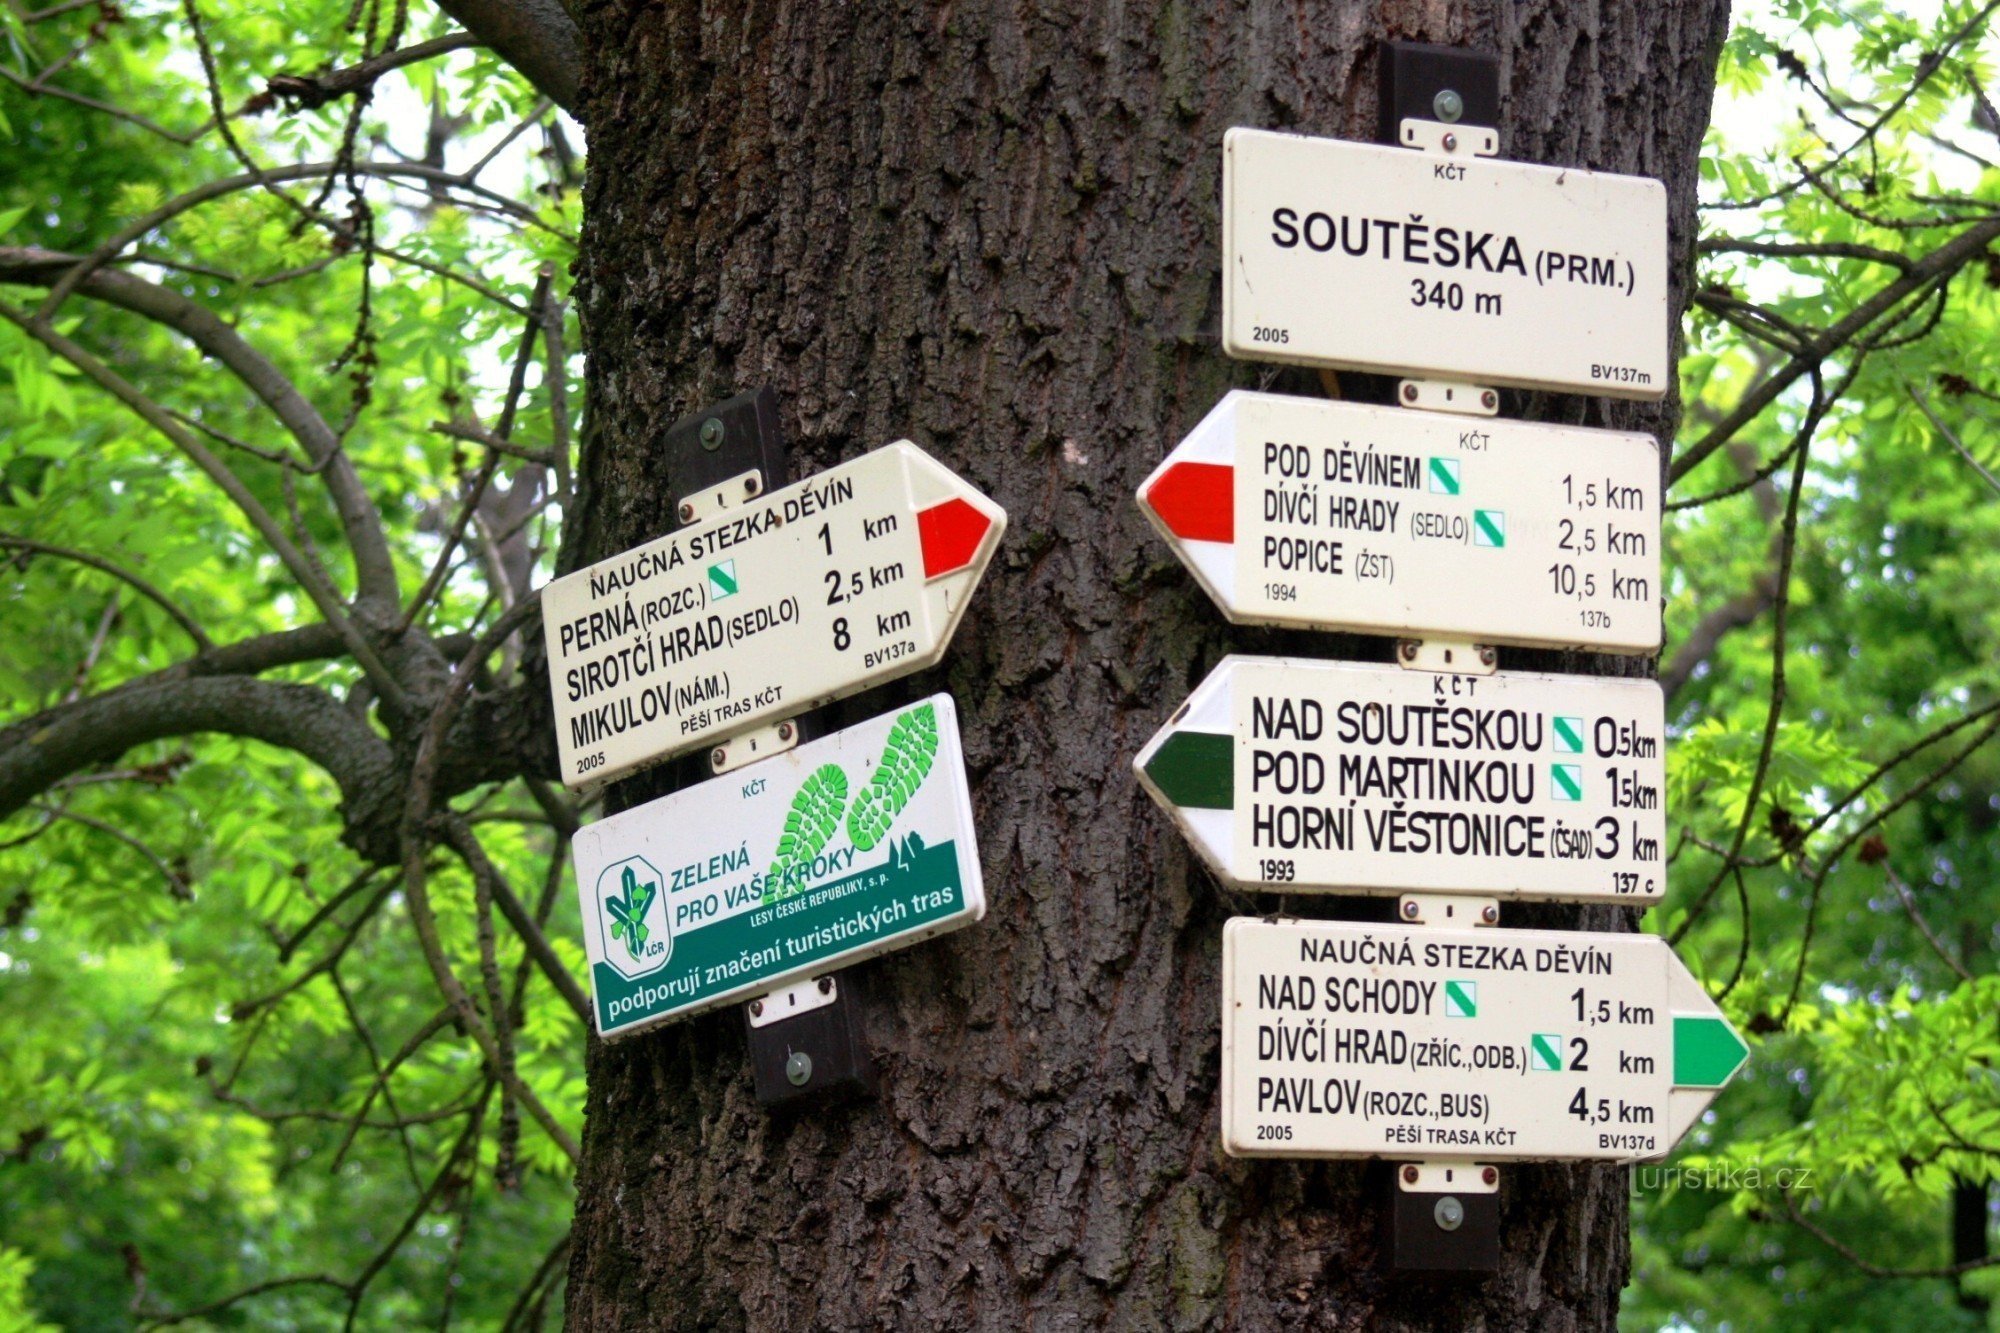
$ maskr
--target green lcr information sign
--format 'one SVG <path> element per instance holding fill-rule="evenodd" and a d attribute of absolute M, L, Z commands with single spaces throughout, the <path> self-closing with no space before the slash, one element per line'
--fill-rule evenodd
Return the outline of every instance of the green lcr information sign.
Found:
<path fill-rule="evenodd" d="M 949 695 L 940 695 L 591 825 L 576 839 L 576 864 L 598 1030 L 609 1038 L 755 995 L 977 921 L 985 907 L 955 709 Z"/>

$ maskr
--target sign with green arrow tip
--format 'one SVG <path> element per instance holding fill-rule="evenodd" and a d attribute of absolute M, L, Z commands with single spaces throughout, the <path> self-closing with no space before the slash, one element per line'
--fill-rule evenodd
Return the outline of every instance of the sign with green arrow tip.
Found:
<path fill-rule="evenodd" d="M 1427 1161 L 1642 1160 L 1666 1156 L 1745 1061 L 1749 1048 L 1663 939 L 1642 935 L 1236 918 L 1225 926 L 1223 954 L 1222 1140 L 1226 1151 L 1238 1156 L 1371 1157 Z"/>

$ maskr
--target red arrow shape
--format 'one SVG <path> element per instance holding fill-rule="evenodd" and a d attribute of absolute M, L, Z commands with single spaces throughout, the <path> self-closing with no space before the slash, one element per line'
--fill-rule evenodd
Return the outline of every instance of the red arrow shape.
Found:
<path fill-rule="evenodd" d="M 987 516 L 962 498 L 954 498 L 943 503 L 921 511 L 916 515 L 924 564 L 924 575 L 927 580 L 962 568 L 971 563 L 992 524 Z"/>
<path fill-rule="evenodd" d="M 1174 534 L 1189 541 L 1234 542 L 1234 509 L 1233 466 L 1221 464 L 1186 462 L 1171 465 L 1146 492 L 1145 501 Z"/>

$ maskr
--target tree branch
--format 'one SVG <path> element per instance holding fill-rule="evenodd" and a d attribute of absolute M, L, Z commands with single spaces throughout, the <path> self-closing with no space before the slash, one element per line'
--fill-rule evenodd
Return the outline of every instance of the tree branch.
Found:
<path fill-rule="evenodd" d="M 120 270 L 100 268 L 82 275 L 76 286 L 85 295 L 147 318 L 181 333 L 201 351 L 217 360 L 265 404 L 298 442 L 313 470 L 322 474 L 355 562 L 357 600 L 373 600 L 393 609 L 401 600 L 395 570 L 378 512 L 331 426 L 280 369 L 212 311 L 172 290 Z M 0 248 L 0 282 L 49 287 L 83 262 L 77 256 L 30 248 Z"/>
<path fill-rule="evenodd" d="M 546 226 L 531 208 L 462 176 L 422 163 L 386 162 L 324 162 L 273 166 L 210 181 L 171 199 L 120 228 L 53 284 L 38 314 L 49 319 L 82 278 L 113 261 L 135 242 L 164 223 L 209 201 L 246 190 L 269 189 L 283 182 L 324 179 L 336 176 L 363 176 L 393 180 L 404 178 L 465 191 L 491 203 L 499 212 L 573 241 L 571 237 Z M 310 217 L 345 233 L 342 225 L 310 212 Z M 418 258 L 397 255 L 406 262 L 423 265 Z M 453 273 L 454 280 L 468 281 Z"/>
<path fill-rule="evenodd" d="M 1887 881 L 1896 892 L 1911 920 L 1939 958 L 1963 981 L 1970 982 L 1974 979 L 1963 965 L 1954 957 L 1921 914 L 1913 893 L 1891 867 L 1885 864 L 1884 870 Z"/>
<path fill-rule="evenodd" d="M 1671 699 L 1692 679 L 1698 668 L 1711 657 L 1722 640 L 1731 632 L 1752 625 L 1775 604 L 1777 592 L 1775 573 L 1766 568 L 1756 573 L 1750 590 L 1711 609 L 1700 618 L 1677 648 L 1659 678 L 1665 696 Z"/>
<path fill-rule="evenodd" d="M 489 892 L 533 959 L 557 993 L 571 1008 L 587 1031 L 591 1025 L 589 1002 L 581 987 L 563 965 L 546 938 L 511 887 L 492 864 L 465 819 L 455 814 L 447 814 L 442 821 L 446 840 L 459 854 L 480 884 Z"/>
<path fill-rule="evenodd" d="M 384 700 L 399 714 L 408 712 L 408 699 L 401 685 L 349 619 L 344 605 L 245 485 L 220 460 L 144 393 L 55 329 L 0 302 L 0 318 L 12 322 L 82 372 L 84 376 L 114 396 L 173 443 L 223 490 L 293 575 L 327 621 L 340 631 L 344 642 Z"/>
<path fill-rule="evenodd" d="M 1877 247 L 1854 243 L 1823 241 L 1806 243 L 1786 242 L 1763 242 L 1725 238 L 1707 238 L 1697 244 L 1697 252 L 1701 254 L 1736 253 L 1770 257 L 1829 257 L 1857 259 L 1894 268 L 1907 274 L 1913 263 L 1906 255 Z"/>
<path fill-rule="evenodd" d="M 353 92 L 370 88 L 383 74 L 448 53 L 482 44 L 477 37 L 467 32 L 457 32 L 384 53 L 350 66 L 323 74 L 302 76 L 282 73 L 267 79 L 266 87 L 271 94 L 305 109 L 313 109 Z"/>
<path fill-rule="evenodd" d="M 578 27 L 558 0 L 439 0 L 437 5 L 521 74 L 541 93 L 573 116 L 582 117 L 580 86 L 582 62 Z"/>
<path fill-rule="evenodd" d="M 389 745 L 324 690 L 229 675 L 178 679 L 153 678 L 48 711 L 0 731 L 0 818 L 14 814 L 59 780 L 78 770 L 114 761 L 135 746 L 169 737 L 212 732 L 256 739 L 296 751 L 325 769 L 342 791 L 347 844 L 357 848 L 386 830 L 390 843 L 376 846 L 375 861 L 393 860 L 395 765 Z"/>
<path fill-rule="evenodd" d="M 1775 593 L 1769 700 L 1760 746 L 1741 817 L 1729 850 L 1713 879 L 1691 907 L 1681 925 L 1668 938 L 1676 946 L 1700 915 L 1736 864 L 1757 811 L 1774 752 L 1776 737 L 1787 697 L 1786 660 L 1788 640 L 1791 576 L 1796 548 L 1798 519 L 1812 435 L 1831 403 L 1818 362 L 1806 368 L 1812 379 L 1812 400 L 1797 434 L 1798 445 L 1780 533 L 1777 569 L 1773 578 Z"/>
<path fill-rule="evenodd" d="M 139 838 L 103 820 L 74 811 L 59 807 L 36 804 L 34 808 L 55 819 L 69 820 L 119 841 L 140 853 L 166 881 L 170 896 L 181 901 L 192 901 L 193 895 L 189 882 L 158 853 Z"/>
<path fill-rule="evenodd" d="M 117 578 L 162 608 L 194 641 L 199 652 L 207 653 L 215 651 L 215 646 L 195 620 L 154 585 L 137 574 L 106 559 L 86 552 L 36 541 L 0 532 L 0 547 L 47 555 L 80 563 Z"/>
<path fill-rule="evenodd" d="M 1979 475 L 1993 490 L 2000 491 L 2000 478 L 1982 464 L 1938 416 L 1925 396 L 1913 385 L 1905 382 L 1906 390 L 1928 420 L 1939 433 Z"/>
<path fill-rule="evenodd" d="M 1728 415 L 1699 440 L 1674 456 L 1669 469 L 1668 484 L 1680 479 L 1726 443 L 1801 376 L 1846 345 L 1905 298 L 1952 274 L 1979 255 L 2000 235 L 2000 219 L 1989 219 L 1970 227 L 1914 264 L 1903 274 L 1810 341 L 1798 353 L 1746 395 Z"/>

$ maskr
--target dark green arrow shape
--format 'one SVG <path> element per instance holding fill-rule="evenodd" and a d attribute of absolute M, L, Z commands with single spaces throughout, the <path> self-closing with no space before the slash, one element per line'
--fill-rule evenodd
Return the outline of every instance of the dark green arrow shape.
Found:
<path fill-rule="evenodd" d="M 1675 1015 L 1673 1019 L 1673 1084 L 1677 1087 L 1722 1087 L 1747 1058 L 1750 1049 L 1728 1023 L 1720 1017 Z"/>
<path fill-rule="evenodd" d="M 1180 730 L 1168 736 L 1145 766 L 1147 776 L 1171 804 L 1184 808 L 1233 809 L 1233 738 L 1226 734 Z"/>

